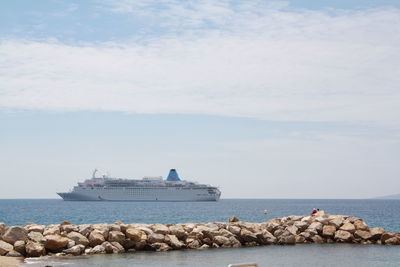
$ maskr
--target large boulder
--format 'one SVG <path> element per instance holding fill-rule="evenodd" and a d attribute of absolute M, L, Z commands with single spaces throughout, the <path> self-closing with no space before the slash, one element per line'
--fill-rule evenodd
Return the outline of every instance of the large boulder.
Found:
<path fill-rule="evenodd" d="M 23 255 L 27 254 L 26 253 L 25 246 L 25 242 L 23 240 L 19 240 L 14 243 L 14 250 L 18 252 Z"/>
<path fill-rule="evenodd" d="M 278 229 L 274 231 L 273 234 L 274 236 L 278 238 L 279 237 L 286 231 L 283 229 Z"/>
<path fill-rule="evenodd" d="M 191 249 L 195 249 L 200 248 L 201 244 L 198 240 L 190 240 L 192 241 L 187 243 L 187 247 Z"/>
<path fill-rule="evenodd" d="M 101 234 L 106 239 L 108 238 L 109 230 L 109 229 L 108 225 L 104 224 L 94 224 L 93 226 L 92 224 L 92 228 L 95 229 L 91 232 L 95 231 Z"/>
<path fill-rule="evenodd" d="M 303 232 L 298 235 L 305 238 L 304 239 L 308 241 L 312 241 L 311 237 L 315 235 L 309 232 Z"/>
<path fill-rule="evenodd" d="M 0 256 L 3 256 L 10 252 L 14 250 L 13 245 L 10 244 L 1 240 L 0 241 Z"/>
<path fill-rule="evenodd" d="M 263 245 L 265 245 L 274 244 L 277 240 L 277 238 L 268 231 L 266 230 L 264 230 L 257 234 L 256 235 L 258 240 L 258 244 L 259 243 Z"/>
<path fill-rule="evenodd" d="M 60 234 L 60 230 L 58 226 L 46 226 L 43 233 L 44 236 L 51 235 L 53 235 Z"/>
<path fill-rule="evenodd" d="M 24 256 L 20 253 L 14 250 L 11 251 L 7 253 L 7 257 L 22 257 Z"/>
<path fill-rule="evenodd" d="M 186 237 L 186 241 L 191 240 L 195 239 L 196 240 L 200 240 L 204 239 L 204 234 L 196 228 L 191 232 L 189 233 L 187 239 Z"/>
<path fill-rule="evenodd" d="M 342 242 L 349 242 L 353 239 L 353 235 L 349 232 L 343 230 L 339 230 L 335 233 L 335 237 L 334 237 L 337 241 Z"/>
<path fill-rule="evenodd" d="M 368 226 L 364 221 L 360 220 L 356 220 L 355 222 L 354 220 L 354 225 L 357 231 L 358 230 L 368 230 Z"/>
<path fill-rule="evenodd" d="M 44 244 L 46 240 L 42 234 L 39 232 L 33 231 L 28 233 L 28 239 L 35 242 Z"/>
<path fill-rule="evenodd" d="M 218 235 L 224 236 L 230 238 L 228 237 L 234 236 L 236 236 L 229 231 L 223 228 L 222 228 L 219 230 L 218 231 L 219 234 Z"/>
<path fill-rule="evenodd" d="M 313 222 L 309 225 L 308 229 L 313 232 L 321 232 L 323 228 L 323 224 L 319 222 Z"/>
<path fill-rule="evenodd" d="M 296 235 L 298 232 L 298 228 L 296 226 L 292 225 L 287 227 L 286 226 L 286 231 L 290 232 L 292 235 Z"/>
<path fill-rule="evenodd" d="M 67 234 L 67 237 L 75 242 L 76 245 L 82 245 L 86 247 L 90 243 L 87 237 L 82 234 L 78 232 L 71 232 Z"/>
<path fill-rule="evenodd" d="M 228 225 L 227 228 L 227 230 L 233 234 L 233 235 L 238 236 L 240 234 L 241 228 L 237 226 L 232 225 Z"/>
<path fill-rule="evenodd" d="M 179 249 L 183 247 L 185 245 L 180 241 L 179 241 L 177 237 L 174 235 L 166 235 L 165 238 L 165 242 L 173 248 L 175 249 Z"/>
<path fill-rule="evenodd" d="M 185 223 L 187 224 L 183 224 L 182 226 L 187 233 L 193 232 L 192 231 L 196 226 L 196 224 L 192 223 Z"/>
<path fill-rule="evenodd" d="M 303 231 L 308 228 L 309 224 L 307 222 L 301 221 L 295 221 L 293 225 L 294 226 L 298 228 L 298 230 L 302 232 Z"/>
<path fill-rule="evenodd" d="M 151 227 L 154 233 L 161 234 L 166 235 L 164 234 L 169 234 L 169 229 L 166 225 L 160 224 L 156 224 Z"/>
<path fill-rule="evenodd" d="M 27 231 L 30 232 L 38 232 L 42 234 L 43 234 L 45 227 L 46 226 L 42 225 L 33 224 L 31 225 L 26 226 Z"/>
<path fill-rule="evenodd" d="M 113 253 L 116 254 L 117 254 L 125 252 L 125 249 L 124 248 L 120 243 L 116 242 L 111 242 L 111 243 L 113 247 Z"/>
<path fill-rule="evenodd" d="M 68 238 L 58 235 L 47 235 L 45 238 L 45 248 L 52 251 L 58 251 L 67 248 L 67 247 L 69 240 Z"/>
<path fill-rule="evenodd" d="M 333 237 L 334 237 L 336 231 L 336 227 L 333 225 L 324 225 L 323 227 L 322 234 L 323 236 L 332 238 Z"/>
<path fill-rule="evenodd" d="M 109 254 L 114 253 L 114 247 L 110 242 L 106 241 L 100 246 L 103 246 L 105 250 L 106 253 Z"/>
<path fill-rule="evenodd" d="M 338 229 L 352 233 L 354 233 L 356 229 L 354 225 L 355 224 L 353 224 L 349 222 L 345 223 Z"/>
<path fill-rule="evenodd" d="M 392 237 L 388 239 L 385 240 L 385 244 L 388 245 L 400 245 L 400 238 L 399 238 L 395 236 L 393 237 Z"/>
<path fill-rule="evenodd" d="M 367 240 L 371 239 L 372 235 L 371 235 L 370 231 L 360 230 L 356 230 L 354 234 L 355 237 L 357 238 L 361 238 L 363 240 Z"/>
<path fill-rule="evenodd" d="M 212 227 L 201 225 L 200 225 L 193 230 L 191 234 L 194 233 L 201 233 L 205 236 L 209 237 L 211 239 L 215 236 L 219 235 L 219 231 L 218 233 L 219 228 L 215 225 L 212 225 Z M 217 227 L 214 227 L 215 226 Z"/>
<path fill-rule="evenodd" d="M 111 242 L 118 242 L 119 244 L 123 244 L 126 238 L 124 234 L 122 232 L 118 231 L 111 231 L 109 232 L 108 241 Z"/>
<path fill-rule="evenodd" d="M 258 240 L 257 235 L 252 232 L 248 230 L 244 229 L 242 229 L 240 233 L 240 239 L 244 242 L 254 242 Z"/>
<path fill-rule="evenodd" d="M 93 230 L 92 225 L 88 224 L 82 224 L 84 225 L 79 225 L 78 228 L 78 232 L 83 235 L 83 236 L 88 237 L 92 230 Z"/>
<path fill-rule="evenodd" d="M 105 248 L 101 245 L 97 245 L 91 249 L 88 254 L 105 254 L 106 252 Z"/>
<path fill-rule="evenodd" d="M 12 245 L 17 241 L 20 240 L 27 241 L 28 239 L 28 234 L 27 230 L 22 227 L 18 226 L 10 226 L 5 232 L 2 237 L 3 240 L 8 243 Z"/>
<path fill-rule="evenodd" d="M 372 240 L 376 240 L 380 239 L 382 235 L 387 231 L 383 230 L 385 229 L 380 227 L 375 227 L 370 229 L 371 237 L 370 239 Z"/>
<path fill-rule="evenodd" d="M 76 242 L 73 240 L 69 239 L 68 243 L 67 248 L 70 248 L 76 245 Z"/>
<path fill-rule="evenodd" d="M 45 248 L 43 244 L 37 243 L 30 241 L 28 241 L 25 247 L 26 251 L 26 255 L 29 257 L 37 257 L 42 256 L 46 254 L 46 252 Z"/>
<path fill-rule="evenodd" d="M 327 217 L 319 216 L 321 217 L 316 217 L 314 220 L 314 221 L 319 222 L 324 225 L 327 225 L 329 223 L 329 219 Z"/>
<path fill-rule="evenodd" d="M 279 223 L 274 220 L 270 220 L 263 224 L 263 227 L 268 231 L 272 233 L 278 229 L 280 227 L 281 227 L 280 223 Z M 307 226 L 309 225 L 306 222 Z"/>
<path fill-rule="evenodd" d="M 396 234 L 394 233 L 386 232 L 384 233 L 383 233 L 380 239 L 382 244 L 385 244 L 386 242 L 386 240 L 390 239 L 396 236 Z"/>
<path fill-rule="evenodd" d="M 173 225 L 169 227 L 169 230 L 171 234 L 176 236 L 178 239 L 185 240 L 188 235 L 184 229 L 181 225 Z"/>
<path fill-rule="evenodd" d="M 342 218 L 334 218 L 329 220 L 329 224 L 334 225 L 337 229 L 341 227 L 343 225 L 344 221 Z"/>
<path fill-rule="evenodd" d="M 142 240 L 146 240 L 147 238 L 147 236 L 145 232 L 141 230 L 131 228 L 127 228 L 129 229 L 126 229 L 126 235 L 129 239 L 133 241 L 138 242 Z"/>
<path fill-rule="evenodd" d="M 85 248 L 85 246 L 81 244 L 77 244 L 79 245 L 76 245 L 68 249 L 63 250 L 62 252 L 68 254 L 76 256 L 80 255 L 84 252 Z"/>
<path fill-rule="evenodd" d="M 214 242 L 220 246 L 225 247 L 230 247 L 231 243 L 230 244 L 230 239 L 226 237 L 222 236 L 215 236 L 213 240 L 214 240 Z"/>
<path fill-rule="evenodd" d="M 165 236 L 162 234 L 160 234 L 154 233 L 149 236 L 148 235 L 147 242 L 151 244 L 152 243 L 163 243 L 164 241 Z"/>
<path fill-rule="evenodd" d="M 230 237 L 229 238 L 229 239 L 231 246 L 237 248 L 237 247 L 241 247 L 241 243 L 240 242 L 236 237 L 232 236 Z"/>
<path fill-rule="evenodd" d="M 140 230 L 146 233 L 147 236 L 152 234 L 155 232 L 149 228 L 145 226 L 140 226 L 138 227 L 134 227 L 135 229 Z"/>
<path fill-rule="evenodd" d="M 99 245 L 101 245 L 104 241 L 105 243 L 105 238 L 102 232 L 97 229 L 95 229 L 89 234 L 89 238 L 88 238 L 90 246 L 94 248 Z M 94 253 L 97 254 L 99 253 Z"/>

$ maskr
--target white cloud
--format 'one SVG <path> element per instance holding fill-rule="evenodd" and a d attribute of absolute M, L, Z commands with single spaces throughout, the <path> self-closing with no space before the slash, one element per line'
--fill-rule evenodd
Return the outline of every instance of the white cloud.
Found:
<path fill-rule="evenodd" d="M 286 9 L 281 6 L 264 6 L 259 3 L 235 6 L 225 1 L 214 4 L 208 1 L 200 1 L 190 5 L 169 1 L 163 2 L 164 7 L 160 12 L 153 3 L 144 7 L 136 1 L 119 1 L 118 5 L 106 6 L 116 12 L 127 12 L 133 16 L 159 16 L 156 22 L 165 27 L 163 32 L 157 37 L 153 34 L 141 40 L 107 43 L 90 43 L 71 45 L 49 40 L 38 41 L 14 39 L 3 39 L 0 43 L 0 108 L 12 109 L 71 110 L 107 110 L 140 113 L 175 113 L 238 116 L 274 120 L 334 121 L 362 121 L 399 124 L 400 104 L 400 53 L 400 10 L 387 8 L 350 11 L 333 10 L 319 11 Z"/>

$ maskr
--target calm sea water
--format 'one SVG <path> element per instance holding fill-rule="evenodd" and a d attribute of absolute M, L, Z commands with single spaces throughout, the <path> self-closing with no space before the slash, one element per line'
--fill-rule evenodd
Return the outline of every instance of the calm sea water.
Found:
<path fill-rule="evenodd" d="M 355 216 L 363 218 L 371 227 L 381 226 L 391 231 L 400 231 L 400 200 L 325 200 L 245 199 L 223 199 L 217 202 L 102 202 L 66 201 L 55 199 L 37 199 L 33 200 L 27 199 L 10 200 L 0 199 L 0 220 L 9 225 L 22 225 L 28 222 L 43 224 L 59 223 L 66 220 L 75 224 L 90 223 L 112 223 L 118 220 L 127 223 L 139 222 L 144 223 L 170 223 L 193 222 L 206 222 L 227 221 L 229 217 L 236 215 L 241 221 L 261 222 L 271 218 L 292 215 L 308 215 L 313 208 L 320 208 L 331 214 L 342 214 Z M 268 216 L 261 212 L 265 209 L 269 210 Z"/>
<path fill-rule="evenodd" d="M 346 214 L 363 218 L 371 227 L 380 226 L 394 232 L 400 232 L 400 200 L 314 200 L 254 199 L 250 200 L 236 199 L 224 199 L 218 202 L 68 202 L 53 199 L 33 200 L 20 200 L 0 200 L 0 220 L 9 225 L 22 225 L 28 222 L 43 224 L 59 223 L 66 220 L 76 224 L 87 223 L 112 223 L 118 220 L 127 223 L 141 222 L 146 223 L 170 223 L 227 221 L 229 217 L 234 215 L 243 221 L 261 222 L 271 218 L 292 215 L 306 215 L 314 208 L 320 208 L 331 214 Z M 226 266 L 230 263 L 251 262 L 256 262 L 261 266 L 396 266 L 400 266 L 400 246 L 373 246 L 324 244 L 320 245 L 272 246 L 263 247 L 231 249 L 217 249 L 201 251 L 191 250 L 153 253 L 145 252 L 117 255 L 102 255 L 87 257 L 67 259 L 50 259 L 38 262 L 34 261 L 28 265 L 32 266 L 43 266 L 47 265 L 57 266 L 72 265 L 77 267 L 90 266 L 164 266 Z M 266 209 L 270 210 L 268 216 L 261 212 Z"/>

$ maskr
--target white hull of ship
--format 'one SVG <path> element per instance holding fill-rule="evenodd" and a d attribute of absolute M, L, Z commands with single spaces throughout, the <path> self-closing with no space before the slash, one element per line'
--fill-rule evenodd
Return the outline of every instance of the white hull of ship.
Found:
<path fill-rule="evenodd" d="M 220 193 L 210 193 L 207 188 L 180 188 L 167 187 L 163 188 L 90 188 L 75 190 L 68 193 L 56 193 L 67 201 L 218 201 L 220 197 Z"/>

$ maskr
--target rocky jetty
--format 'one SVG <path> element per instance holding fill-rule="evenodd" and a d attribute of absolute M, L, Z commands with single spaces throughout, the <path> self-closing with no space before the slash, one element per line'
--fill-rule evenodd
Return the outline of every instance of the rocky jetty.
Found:
<path fill-rule="evenodd" d="M 340 215 L 328 215 L 321 211 L 311 216 L 291 216 L 273 219 L 260 223 L 242 222 L 236 217 L 229 218 L 229 222 L 171 224 L 127 224 L 119 222 L 112 224 L 90 224 L 76 225 L 66 222 L 60 224 L 46 225 L 28 224 L 24 226 L 7 226 L 0 222 L 0 256 L 23 257 L 37 257 L 45 255 L 81 255 L 132 252 L 142 250 L 164 251 L 182 249 L 205 249 L 209 248 L 275 245 L 291 245 L 309 243 L 344 243 L 390 245 L 400 245 L 400 233 L 390 233 L 379 227 L 371 228 L 361 219 L 355 217 Z"/>

